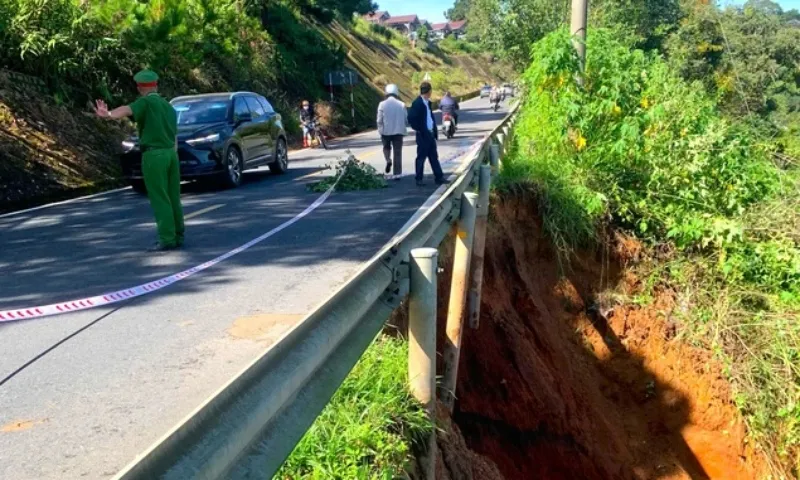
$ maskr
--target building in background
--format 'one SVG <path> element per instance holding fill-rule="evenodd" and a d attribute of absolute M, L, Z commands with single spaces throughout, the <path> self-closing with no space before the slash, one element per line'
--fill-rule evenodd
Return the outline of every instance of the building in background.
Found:
<path fill-rule="evenodd" d="M 405 15 L 390 17 L 381 24 L 385 26 L 397 30 L 406 35 L 413 33 L 420 27 L 421 23 L 417 15 L 413 14 L 411 15 Z"/>
<path fill-rule="evenodd" d="M 368 22 L 375 24 L 382 24 L 391 17 L 388 11 L 377 11 L 375 12 L 369 13 L 362 16 L 362 18 Z"/>
<path fill-rule="evenodd" d="M 443 39 L 451 33 L 451 31 L 448 22 L 442 23 L 436 23 L 431 26 L 431 39 L 439 40 Z"/>
<path fill-rule="evenodd" d="M 459 39 L 463 38 L 466 34 L 467 20 L 462 20 L 460 21 L 449 22 L 448 26 L 452 35 Z"/>

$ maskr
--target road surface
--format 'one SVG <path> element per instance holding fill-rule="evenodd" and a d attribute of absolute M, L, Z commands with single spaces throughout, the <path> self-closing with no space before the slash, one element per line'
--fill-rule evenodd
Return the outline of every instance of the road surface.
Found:
<path fill-rule="evenodd" d="M 0 479 L 102 479 L 115 474 L 279 338 L 345 280 L 389 240 L 436 188 L 429 174 L 426 187 L 417 187 L 412 175 L 390 183 L 389 189 L 333 194 L 304 217 L 252 247 L 212 267 L 151 294 L 107 306 L 38 319 L 0 323 Z M 332 173 L 322 168 L 342 157 L 346 149 L 382 171 L 384 164 L 376 132 L 370 132 L 334 142 L 331 150 L 304 150 L 290 155 L 290 172 L 277 176 L 261 170 L 246 175 L 240 189 L 209 192 L 187 183 L 182 196 L 188 225 L 185 249 L 156 255 L 143 252 L 154 241 L 155 227 L 147 200 L 128 189 L 0 217 L 0 310 L 28 308 L 93 296 L 146 283 L 203 263 L 233 249 L 298 216 L 321 197 L 306 186 Z M 491 112 L 487 101 L 478 99 L 462 104 L 461 127 L 454 139 L 439 141 L 440 158 L 453 159 L 495 127 L 507 112 Z M 404 150 L 404 173 L 413 173 L 414 137 L 407 137 Z M 445 165 L 445 171 L 455 169 L 455 161 Z"/>

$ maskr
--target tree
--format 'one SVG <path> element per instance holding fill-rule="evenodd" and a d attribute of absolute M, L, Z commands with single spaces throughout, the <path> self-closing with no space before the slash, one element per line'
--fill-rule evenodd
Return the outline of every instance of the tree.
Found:
<path fill-rule="evenodd" d="M 744 9 L 751 8 L 760 11 L 769 15 L 775 15 L 779 16 L 783 13 L 782 9 L 779 4 L 771 0 L 748 0 L 744 5 Z"/>
<path fill-rule="evenodd" d="M 445 12 L 445 16 L 448 20 L 453 21 L 458 21 L 466 19 L 470 9 L 471 4 L 471 0 L 455 0 L 454 6 L 450 9 Z"/>
<path fill-rule="evenodd" d="M 429 31 L 427 26 L 423 25 L 419 28 L 418 28 L 416 32 L 418 37 L 421 41 L 427 42 L 429 38 Z"/>
<path fill-rule="evenodd" d="M 569 0 L 472 0 L 467 18 L 469 22 L 468 36 L 471 40 L 479 43 L 502 58 L 507 59 L 520 69 L 525 67 L 529 63 L 532 44 L 565 22 L 569 11 Z"/>
<path fill-rule="evenodd" d="M 637 46 L 648 50 L 660 48 L 667 35 L 677 27 L 682 14 L 680 0 L 597 0 L 592 5 L 590 25 L 616 28 L 628 32 L 634 39 Z"/>
<path fill-rule="evenodd" d="M 738 120 L 744 120 L 762 130 L 766 135 L 778 137 L 778 143 L 786 146 L 786 151 L 800 152 L 800 88 L 797 82 L 798 60 L 800 56 L 800 29 L 791 27 L 778 6 L 771 1 L 749 1 L 743 8 L 729 8 L 721 10 L 713 4 L 688 10 L 680 26 L 670 37 L 665 45 L 669 62 L 684 78 L 703 82 L 708 91 L 719 98 L 722 110 L 729 116 Z"/>

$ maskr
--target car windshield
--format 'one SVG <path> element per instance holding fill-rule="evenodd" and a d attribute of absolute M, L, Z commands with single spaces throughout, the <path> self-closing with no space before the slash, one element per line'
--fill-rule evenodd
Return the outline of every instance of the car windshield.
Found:
<path fill-rule="evenodd" d="M 191 100 L 174 103 L 173 106 L 178 115 L 178 125 L 191 125 L 223 122 L 227 119 L 228 107 L 228 102 L 215 100 Z"/>

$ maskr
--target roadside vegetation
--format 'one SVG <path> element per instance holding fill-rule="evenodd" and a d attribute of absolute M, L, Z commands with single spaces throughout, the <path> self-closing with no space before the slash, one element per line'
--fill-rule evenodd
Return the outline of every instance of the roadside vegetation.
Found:
<path fill-rule="evenodd" d="M 376 169 L 370 165 L 359 160 L 348 151 L 346 158 L 338 162 L 335 167 L 335 174 L 325 179 L 310 186 L 310 190 L 316 192 L 324 192 L 333 187 L 340 192 L 369 190 L 385 188 L 387 183 L 383 175 L 378 173 Z"/>
<path fill-rule="evenodd" d="M 630 302 L 650 303 L 658 292 L 671 291 L 676 301 L 680 335 L 684 341 L 707 348 L 725 362 L 735 401 L 748 424 L 750 434 L 774 460 L 775 473 L 797 475 L 800 432 L 800 176 L 797 143 L 800 120 L 800 30 L 792 22 L 797 12 L 783 12 L 773 2 L 748 2 L 742 9 L 723 9 L 698 3 L 645 2 L 642 11 L 618 8 L 624 3 L 607 0 L 596 7 L 595 22 L 606 27 L 590 29 L 583 85 L 575 81 L 581 70 L 567 30 L 561 27 L 528 47 L 532 57 L 522 78 L 526 92 L 509 157 L 504 161 L 500 189 L 534 189 L 545 229 L 560 252 L 564 269 L 577 248 L 602 242 L 611 230 L 638 237 L 650 252 L 636 270 L 648 288 Z"/>
<path fill-rule="evenodd" d="M 414 461 L 412 447 L 429 433 L 432 428 L 423 409 L 409 393 L 405 381 L 407 374 L 407 343 L 400 339 L 380 335 L 367 350 L 326 407 L 274 478 L 284 480 L 369 480 L 390 480 L 401 477 Z"/>
<path fill-rule="evenodd" d="M 282 115 L 286 129 L 292 138 L 300 137 L 297 115 L 300 99 L 311 99 L 327 133 L 336 136 L 374 127 L 376 107 L 388 82 L 400 85 L 402 97 L 408 102 L 416 93 L 415 83 L 426 70 L 440 79 L 453 78 L 454 82 L 440 81 L 437 86 L 462 95 L 499 74 L 510 75 L 503 63 L 479 54 L 446 52 L 422 41 L 414 49 L 400 33 L 360 21 L 358 15 L 372 8 L 371 2 L 360 0 L 335 1 L 327 0 L 158 0 L 147 2 L 132 0 L 0 0 L 0 157 L 0 183 L 7 186 L 0 194 L 0 210 L 7 211 L 112 188 L 122 184 L 116 154 L 128 122 L 102 125 L 90 117 L 89 102 L 99 97 L 114 105 L 133 100 L 137 94 L 131 76 L 141 68 L 153 68 L 161 75 L 160 90 L 167 97 L 216 91 L 248 90 L 264 95 Z M 360 77 L 352 92 L 349 86 L 325 87 L 324 72 L 353 69 Z"/>

